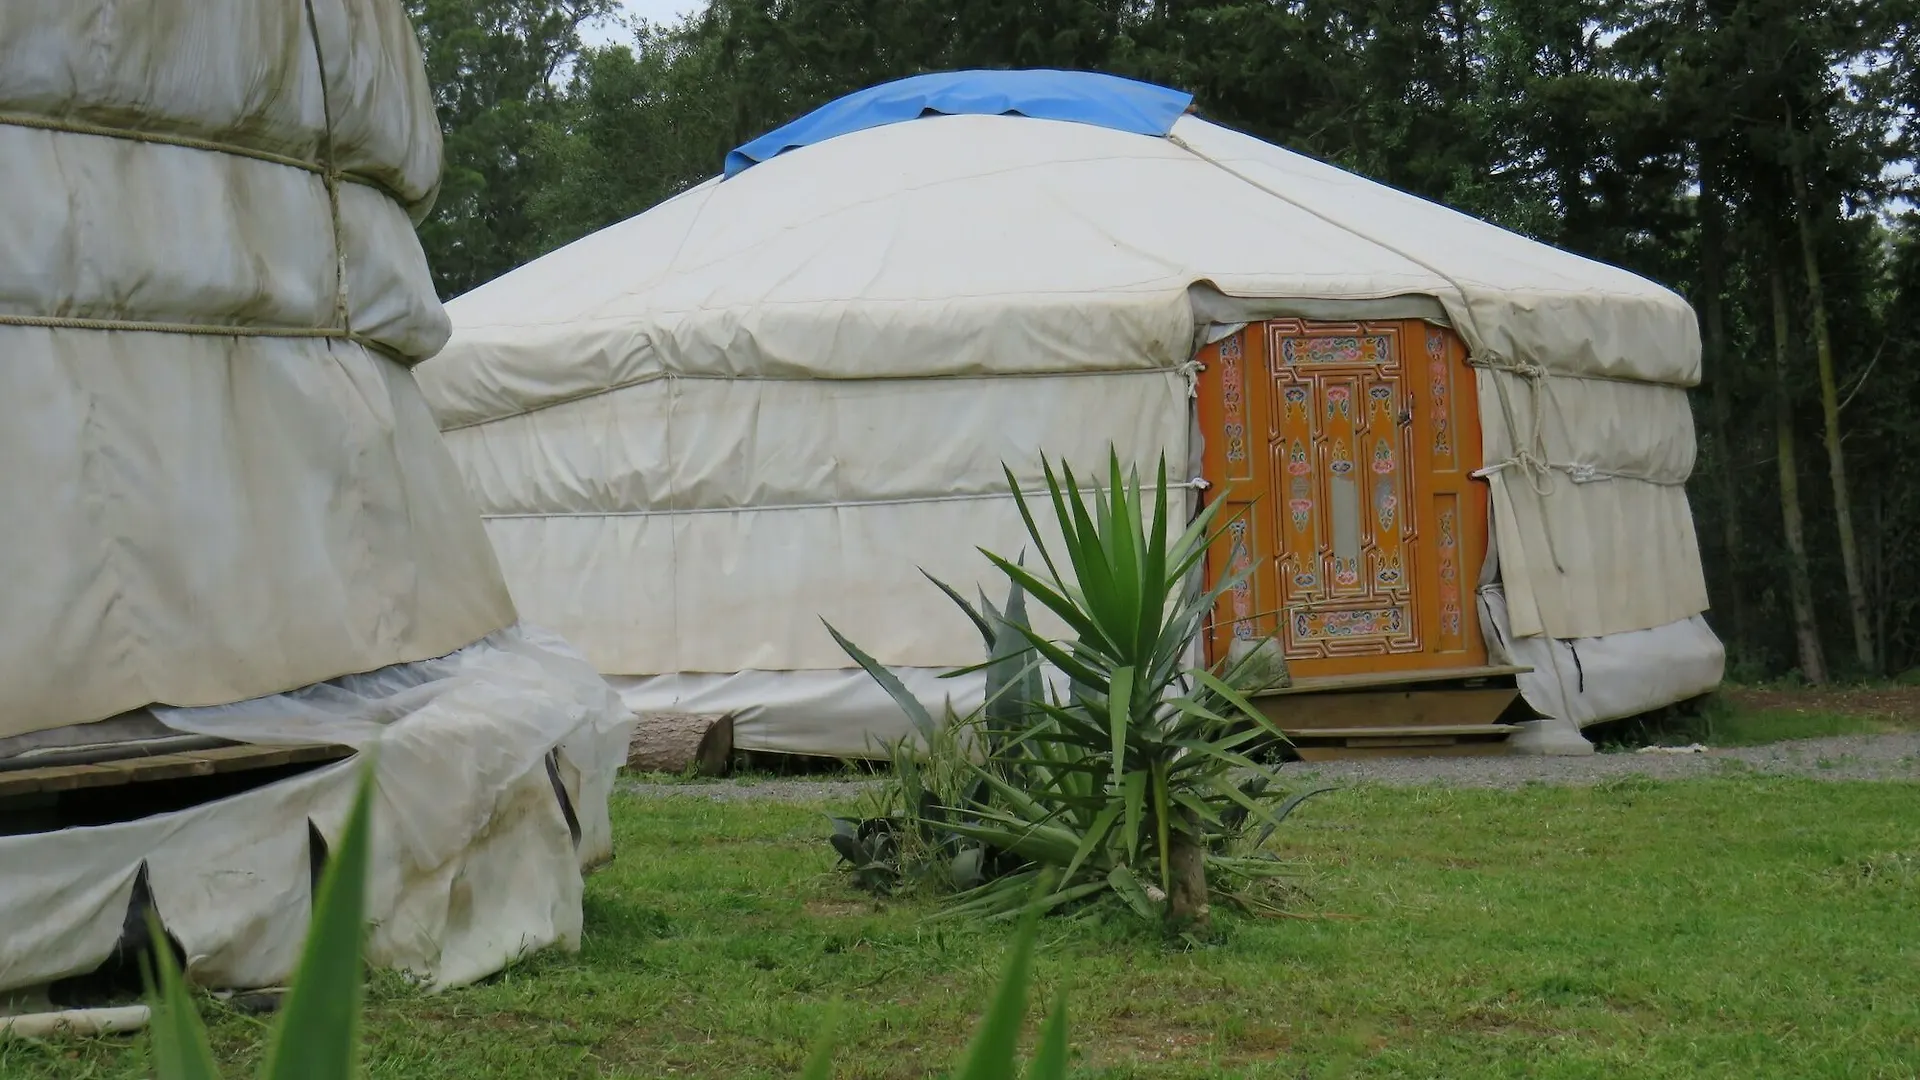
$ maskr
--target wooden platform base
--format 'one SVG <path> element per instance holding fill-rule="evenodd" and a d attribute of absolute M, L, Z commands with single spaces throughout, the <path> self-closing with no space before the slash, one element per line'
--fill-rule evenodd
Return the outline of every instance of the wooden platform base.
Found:
<path fill-rule="evenodd" d="M 1316 679 L 1297 679 L 1292 686 L 1254 696 L 1253 703 L 1287 735 L 1302 761 L 1319 761 L 1388 756 L 1473 756 L 1505 753 L 1507 736 L 1517 728 L 1500 720 L 1519 695 L 1513 677 L 1528 668 L 1488 667 L 1414 672 L 1384 672 Z"/>
<path fill-rule="evenodd" d="M 158 755 L 134 756 L 92 764 L 63 765 L 0 771 L 0 798 L 55 793 L 155 781 L 174 780 L 259 769 L 336 760 L 352 754 L 350 748 L 335 746 L 278 747 L 238 745 Z"/>

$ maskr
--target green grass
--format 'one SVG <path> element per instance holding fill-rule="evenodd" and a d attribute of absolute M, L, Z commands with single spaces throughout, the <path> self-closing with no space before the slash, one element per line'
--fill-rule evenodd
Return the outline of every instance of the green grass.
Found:
<path fill-rule="evenodd" d="M 1605 752 L 1624 752 L 1650 745 L 1675 746 L 1697 743 L 1722 748 L 1757 746 L 1786 741 L 1842 736 L 1883 734 L 1906 729 L 1901 725 L 1881 718 L 1825 711 L 1809 713 L 1784 710 L 1758 710 L 1711 706 L 1701 715 L 1650 721 L 1629 721 L 1617 729 L 1598 734 L 1598 746 Z"/>
<path fill-rule="evenodd" d="M 1774 710 L 1729 712 L 1712 717 L 1700 740 L 1708 745 L 1725 747 L 1754 746 L 1783 741 L 1840 736 L 1880 734 L 1900 729 L 1890 721 L 1869 717 L 1828 712 L 1804 713 Z"/>
<path fill-rule="evenodd" d="M 1585 788 L 1528 787 L 1516 792 L 1361 787 L 1321 797 L 1281 834 L 1285 853 L 1310 868 L 1295 907 L 1354 919 L 1258 921 L 1222 915 L 1223 943 L 1192 951 L 1126 923 L 1047 927 L 1035 1001 L 1068 982 L 1081 1077 L 1911 1077 L 1920 1072 L 1920 786 L 1734 777 L 1666 783 L 1634 779 Z M 589 882 L 583 952 L 537 957 L 483 986 L 426 998 L 385 977 L 370 992 L 367 1066 L 380 1078 L 796 1077 L 821 1031 L 839 1030 L 838 1077 L 940 1076 L 958 1056 L 998 975 L 1009 928 L 929 925 L 919 905 L 878 905 L 850 891 L 833 871 L 818 809 L 621 796 L 615 802 L 620 859 Z M 144 1038 L 0 1046 L 0 1077 L 146 1077 Z M 266 1026 L 207 1005 L 217 1050 L 235 1077 L 252 1072 Z"/>
<path fill-rule="evenodd" d="M 1615 752 L 1651 745 L 1682 745 L 1696 742 L 1712 747 L 1748 747 L 1786 741 L 1842 736 L 1873 735 L 1915 730 L 1920 724 L 1920 718 L 1905 712 L 1876 712 L 1860 708 L 1852 693 L 1873 692 L 1875 688 L 1820 691 L 1803 689 L 1769 693 L 1772 688 L 1734 688 L 1705 702 L 1693 712 L 1630 720 L 1589 732 L 1603 750 Z M 1758 704 L 1746 698 L 1749 694 L 1765 695 Z"/>

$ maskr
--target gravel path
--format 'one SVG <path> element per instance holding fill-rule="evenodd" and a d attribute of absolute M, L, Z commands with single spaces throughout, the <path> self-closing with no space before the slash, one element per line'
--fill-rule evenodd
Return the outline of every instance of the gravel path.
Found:
<path fill-rule="evenodd" d="M 1618 753 L 1573 757 L 1504 756 L 1476 758 L 1386 758 L 1334 763 L 1293 763 L 1282 768 L 1282 777 L 1321 780 L 1343 784 L 1367 781 L 1397 785 L 1436 783 L 1476 787 L 1513 788 L 1527 783 L 1588 784 L 1634 774 L 1656 779 L 1680 779 L 1744 771 L 1830 780 L 1920 780 L 1920 732 L 1822 738 L 1686 754 Z M 684 783 L 621 782 L 620 790 L 643 796 L 699 796 L 722 802 L 758 800 L 805 803 L 848 803 L 879 782 L 871 780 L 822 780 L 801 777 Z"/>
<path fill-rule="evenodd" d="M 655 783 L 622 779 L 616 790 L 645 797 L 704 797 L 716 802 L 765 801 L 773 802 L 847 804 L 880 784 L 878 780 L 822 780 L 796 777 L 790 778 L 716 780 L 705 782 Z"/>
<path fill-rule="evenodd" d="M 1529 783 L 1588 784 L 1634 774 L 1656 779 L 1680 779 L 1745 771 L 1828 780 L 1920 780 L 1920 733 L 1817 738 L 1685 754 L 1638 752 L 1610 753 L 1579 757 L 1506 756 L 1475 758 L 1400 758 L 1287 766 L 1283 771 L 1338 782 L 1369 781 L 1400 785 L 1435 782 L 1463 786 L 1510 788 Z"/>

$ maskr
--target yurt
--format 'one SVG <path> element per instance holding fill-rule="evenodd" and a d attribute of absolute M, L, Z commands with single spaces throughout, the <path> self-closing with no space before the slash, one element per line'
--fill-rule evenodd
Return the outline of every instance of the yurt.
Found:
<path fill-rule="evenodd" d="M 413 229 L 437 192 L 442 147 L 420 53 L 399 0 L 12 0 L 0 5 L 0 988 L 0 1016 L 104 1001 L 139 985 L 137 958 L 154 915 L 193 981 L 212 988 L 284 986 L 300 953 L 316 879 L 338 841 L 366 758 L 375 759 L 369 958 L 437 986 L 490 974 L 529 950 L 579 942 L 583 869 L 611 857 L 607 799 L 632 718 L 586 660 L 554 635 L 521 624 L 480 521 L 411 372 L 450 332 Z"/>
<path fill-rule="evenodd" d="M 1187 94 L 1101 74 L 981 70 L 914 77 L 842 98 L 729 154 L 720 176 L 454 299 L 452 340 L 419 374 L 522 610 L 575 642 L 637 712 L 731 716 L 737 746 L 794 753 L 860 755 L 905 730 L 897 710 L 833 641 L 824 620 L 897 672 L 931 706 L 976 704 L 981 681 L 940 675 L 982 660 L 978 633 L 921 574 L 998 599 L 1004 588 L 978 549 L 1015 556 L 1027 543 L 1001 468 L 1040 491 L 1042 453 L 1097 470 L 1111 448 L 1147 473 L 1164 454 L 1190 507 L 1221 498 L 1246 506 L 1208 569 L 1250 568 L 1246 586 L 1224 600 L 1206 652 L 1225 657 L 1238 641 L 1275 643 L 1292 678 L 1259 698 L 1301 745 L 1350 753 L 1591 752 L 1580 729 L 1708 692 L 1722 675 L 1686 491 L 1696 447 L 1685 390 L 1701 375 L 1696 319 L 1680 296 L 1630 273 L 1568 254 L 1200 118 Z"/>

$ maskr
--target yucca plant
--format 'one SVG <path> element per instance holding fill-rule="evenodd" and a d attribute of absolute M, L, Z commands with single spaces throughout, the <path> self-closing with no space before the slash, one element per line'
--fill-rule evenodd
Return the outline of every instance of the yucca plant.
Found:
<path fill-rule="evenodd" d="M 312 925 L 287 1003 L 272 1034 L 262 1076 L 267 1080 L 351 1080 L 358 1075 L 360 1013 L 362 1000 L 364 913 L 369 840 L 370 774 L 363 773 L 341 844 L 325 873 L 315 903 Z M 161 927 L 152 923 L 155 968 L 149 971 L 148 999 L 153 1016 L 151 1043 L 157 1080 L 220 1080 L 208 1038 Z M 959 1071 L 956 1080 L 1002 1080 L 1016 1076 L 1017 1042 L 1024 1017 L 1037 928 L 1030 916 L 1014 941 L 1004 977 Z M 1069 1060 L 1064 991 L 1043 1028 L 1039 1051 L 1026 1074 L 1028 1080 L 1065 1080 Z M 831 1080 L 831 1047 L 824 1040 L 805 1069 L 804 1080 Z"/>
<path fill-rule="evenodd" d="M 1005 612 L 977 610 L 951 588 L 940 586 L 981 628 L 990 649 L 985 747 L 966 796 L 938 809 L 942 829 L 1015 857 L 1015 869 L 959 896 L 955 911 L 1004 916 L 1022 909 L 1036 880 L 1054 874 L 1040 906 L 1053 907 L 1110 893 L 1144 916 L 1158 912 L 1178 929 L 1206 924 L 1211 906 L 1210 876 L 1229 886 L 1222 896 L 1253 911 L 1269 909 L 1248 886 L 1283 869 L 1257 850 L 1287 815 L 1315 790 L 1285 796 L 1272 773 L 1246 755 L 1259 741 L 1284 741 L 1284 735 L 1234 687 L 1244 671 L 1191 667 L 1185 659 L 1220 597 L 1242 579 L 1230 574 L 1207 588 L 1197 582 L 1206 553 L 1224 529 L 1217 501 L 1171 538 L 1169 493 L 1164 458 L 1148 506 L 1137 471 L 1125 472 L 1112 453 L 1106 487 L 1083 486 L 1069 467 L 1042 460 L 1054 522 L 1062 539 L 1058 552 L 1050 545 L 1011 470 L 1005 475 L 1043 570 L 982 550 L 1014 586 L 1015 601 L 1028 595 L 1067 624 L 1071 637 L 1056 641 L 1036 629 L 1016 602 Z M 841 646 L 893 696 L 924 736 L 933 720 L 893 674 L 835 631 Z M 1069 681 L 1065 697 L 1049 692 L 1040 673 L 1042 660 Z M 1238 663 L 1264 663 L 1256 649 Z"/>

